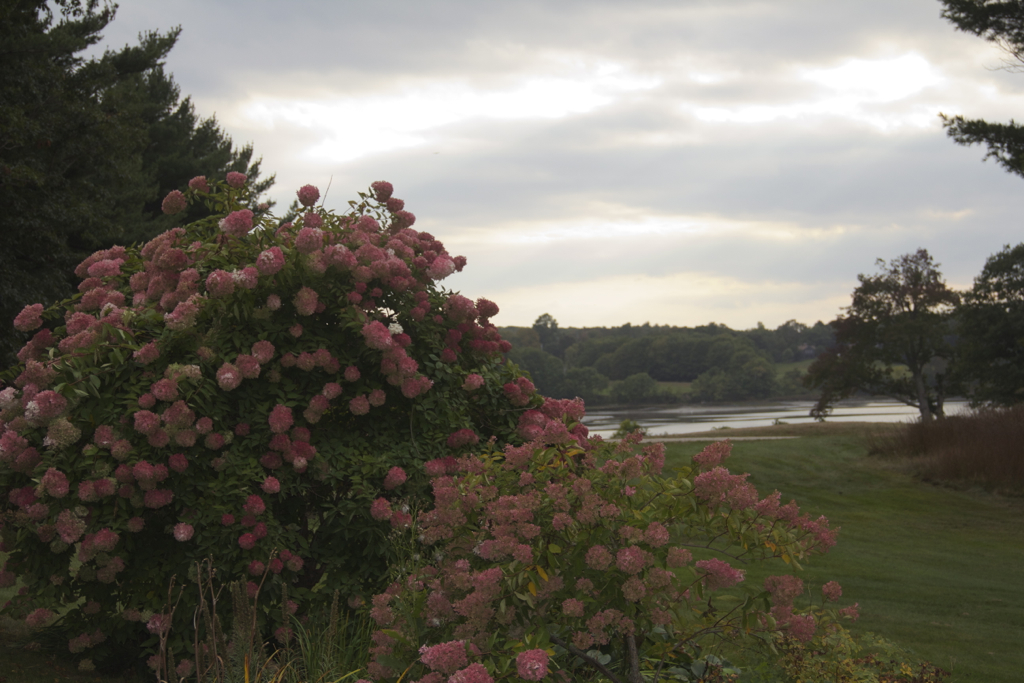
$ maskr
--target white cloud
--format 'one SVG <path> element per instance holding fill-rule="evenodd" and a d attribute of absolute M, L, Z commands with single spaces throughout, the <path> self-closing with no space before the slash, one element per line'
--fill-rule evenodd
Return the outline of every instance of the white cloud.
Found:
<path fill-rule="evenodd" d="M 943 83 L 944 79 L 921 55 L 909 54 L 894 58 L 869 60 L 852 58 L 836 68 L 805 68 L 799 71 L 792 82 L 805 81 L 817 84 L 828 95 L 781 104 L 746 104 L 733 107 L 693 107 L 693 112 L 699 119 L 710 122 L 753 124 L 785 119 L 818 120 L 829 117 L 845 118 L 868 124 L 880 130 L 889 131 L 904 128 L 936 128 L 939 105 L 932 103 L 916 103 L 898 108 L 880 106 L 904 100 L 930 87 Z"/>
<path fill-rule="evenodd" d="M 255 96 L 236 108 L 235 117 L 246 120 L 250 128 L 271 132 L 281 127 L 295 127 L 317 131 L 323 137 L 304 151 L 305 158 L 343 162 L 373 154 L 425 144 L 442 128 L 473 119 L 511 120 L 552 119 L 587 113 L 611 103 L 631 91 L 655 88 L 659 83 L 658 79 L 628 73 L 620 64 L 605 63 L 582 69 L 572 77 L 531 76 L 524 79 L 517 87 L 501 90 L 484 90 L 459 81 L 435 82 L 381 94 L 354 97 L 346 96 L 309 100 Z"/>
<path fill-rule="evenodd" d="M 691 326 L 714 322 L 725 323 L 737 329 L 751 328 L 762 322 L 769 327 L 776 327 L 790 319 L 813 322 L 825 315 L 830 319 L 849 303 L 849 294 L 823 291 L 799 282 L 773 281 L 750 281 L 737 276 L 724 275 L 718 276 L 684 272 L 658 277 L 641 274 L 595 278 L 564 283 L 556 289 L 543 285 L 512 287 L 484 295 L 498 302 L 501 311 L 495 321 L 498 325 L 527 325 L 544 311 L 554 316 L 562 326 L 617 326 L 624 322 Z"/>
<path fill-rule="evenodd" d="M 895 58 L 869 60 L 861 59 L 850 59 L 840 66 L 831 68 L 806 69 L 801 77 L 839 93 L 842 98 L 857 103 L 889 102 L 906 98 L 928 87 L 942 83 L 944 79 L 921 55 L 909 54 Z"/>

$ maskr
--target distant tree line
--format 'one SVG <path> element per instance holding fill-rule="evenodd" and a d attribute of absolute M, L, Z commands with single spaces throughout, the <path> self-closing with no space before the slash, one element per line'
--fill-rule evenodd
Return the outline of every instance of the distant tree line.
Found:
<path fill-rule="evenodd" d="M 51 303 L 70 295 L 79 283 L 72 270 L 86 255 L 98 249 L 145 241 L 176 225 L 193 221 L 207 213 L 195 204 L 188 211 L 172 217 L 163 214 L 160 203 L 170 190 L 183 188 L 195 175 L 223 178 L 228 171 L 244 172 L 259 194 L 268 190 L 274 177 L 260 179 L 260 160 L 254 160 L 252 145 L 235 147 L 213 117 L 202 118 L 162 66 L 181 30 L 142 33 L 138 44 L 86 59 L 82 53 L 100 40 L 102 31 L 114 17 L 116 6 L 94 0 L 0 0 L 0 173 L 0 320 L 0 367 L 12 364 L 25 339 L 10 323 L 26 304 Z"/>
<path fill-rule="evenodd" d="M 959 292 L 949 287 L 927 250 L 920 249 L 887 262 L 879 258 L 875 274 L 860 274 L 849 305 L 833 322 L 808 326 L 792 320 L 771 331 L 762 325 L 742 332 L 715 323 L 691 328 L 643 324 L 604 328 L 562 328 L 548 313 L 539 317 L 532 328 L 504 327 L 501 334 L 514 344 L 508 358 L 528 372 L 541 392 L 553 397 L 582 397 L 591 404 L 618 403 L 624 404 L 734 401 L 779 398 L 813 392 L 819 397 L 812 414 L 824 420 L 838 401 L 857 395 L 888 397 L 918 409 L 924 422 L 943 417 L 949 397 L 965 397 L 975 406 L 1008 406 L 1024 403 L 1024 246 L 1024 242 L 991 255 L 970 289 Z M 776 364 L 813 361 L 780 374 Z M 682 396 L 662 383 L 689 383 Z"/>
<path fill-rule="evenodd" d="M 658 382 L 693 382 L 688 397 L 694 400 L 735 400 L 770 397 L 794 391 L 798 380 L 819 395 L 813 414 L 824 419 L 837 401 L 858 394 L 887 396 L 919 409 L 922 421 L 943 418 L 948 397 L 966 396 L 974 406 L 1004 407 L 1024 403 L 1024 243 L 993 253 L 969 290 L 960 293 L 948 287 L 928 252 L 924 248 L 889 261 L 879 260 L 876 274 L 859 275 L 850 306 L 827 326 L 819 322 L 811 329 L 792 320 L 774 330 L 735 331 L 714 324 L 693 328 L 651 326 L 560 330 L 551 315 L 542 315 L 532 328 L 507 329 L 504 335 L 516 344 L 510 357 L 530 372 L 543 392 L 558 396 L 579 395 L 592 401 L 640 402 L 679 400 L 660 391 Z M 1024 63 L 1024 0 L 941 0 L 943 17 L 958 29 L 1000 46 L 1007 58 L 1007 69 L 1019 70 Z M 958 145 L 986 145 L 988 157 L 1009 172 L 1024 177 L 1024 125 L 940 114 L 946 132 Z M 780 381 L 773 364 L 809 358 L 817 357 L 804 376 L 795 370 Z"/>
<path fill-rule="evenodd" d="M 832 343 L 832 329 L 820 322 L 811 327 L 792 320 L 772 330 L 762 326 L 741 332 L 713 323 L 696 327 L 647 325 L 604 328 L 560 328 L 553 317 L 544 313 L 531 328 L 502 328 L 502 335 L 514 344 L 508 358 L 529 372 L 541 392 L 554 397 L 580 396 L 591 403 L 630 403 L 679 402 L 679 394 L 659 388 L 659 382 L 692 383 L 688 398 L 697 401 L 721 401 L 762 399 L 803 392 L 798 369 L 779 379 L 776 364 L 813 359 Z"/>

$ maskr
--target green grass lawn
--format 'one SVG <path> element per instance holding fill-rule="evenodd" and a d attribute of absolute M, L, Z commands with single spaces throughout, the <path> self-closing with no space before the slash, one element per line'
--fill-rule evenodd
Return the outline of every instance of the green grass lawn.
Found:
<path fill-rule="evenodd" d="M 778 378 L 781 379 L 783 375 L 793 370 L 798 370 L 802 373 L 806 373 L 806 372 L 815 359 L 804 360 L 786 363 L 775 363 L 776 373 Z"/>
<path fill-rule="evenodd" d="M 957 491 L 918 482 L 889 463 L 865 456 L 867 448 L 856 432 L 870 427 L 834 424 L 768 428 L 749 432 L 778 434 L 803 432 L 809 436 L 783 441 L 736 442 L 727 465 L 732 472 L 751 472 L 750 479 L 763 495 L 779 488 L 785 502 L 794 497 L 803 511 L 827 516 L 832 523 L 842 527 L 837 546 L 826 555 L 812 558 L 800 575 L 814 586 L 835 579 L 843 586 L 843 603 L 859 602 L 861 617 L 854 630 L 874 631 L 952 672 L 952 681 L 1020 682 L 1024 668 L 1024 501 L 970 491 Z M 705 443 L 681 443 L 668 445 L 669 462 L 684 463 Z M 743 436 L 749 430 L 733 430 L 728 436 Z M 748 579 L 759 582 L 763 577 L 751 572 Z"/>
<path fill-rule="evenodd" d="M 658 390 L 662 392 L 670 392 L 682 398 L 688 396 L 691 392 L 692 382 L 676 382 L 658 381 Z"/>

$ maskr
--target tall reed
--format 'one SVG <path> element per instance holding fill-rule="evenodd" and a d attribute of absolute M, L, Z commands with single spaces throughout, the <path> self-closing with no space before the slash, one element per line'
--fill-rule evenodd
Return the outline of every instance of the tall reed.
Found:
<path fill-rule="evenodd" d="M 1024 493 L 1024 405 L 1007 408 L 986 408 L 925 423 L 917 421 L 900 429 L 869 437 L 869 447 L 872 454 L 888 457 L 910 458 L 918 475 L 924 480 L 979 485 L 988 490 L 1006 493 Z"/>

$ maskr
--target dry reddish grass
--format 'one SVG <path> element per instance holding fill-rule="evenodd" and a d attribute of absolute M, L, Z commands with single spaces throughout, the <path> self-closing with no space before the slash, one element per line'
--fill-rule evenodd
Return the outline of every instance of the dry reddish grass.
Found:
<path fill-rule="evenodd" d="M 1024 493 L 1024 405 L 1006 409 L 983 409 L 967 415 L 950 417 L 929 423 L 911 423 L 891 432 L 874 434 L 868 441 L 871 454 L 889 457 L 910 458 L 918 475 L 925 480 L 979 485 L 990 491 L 1006 493 Z"/>

